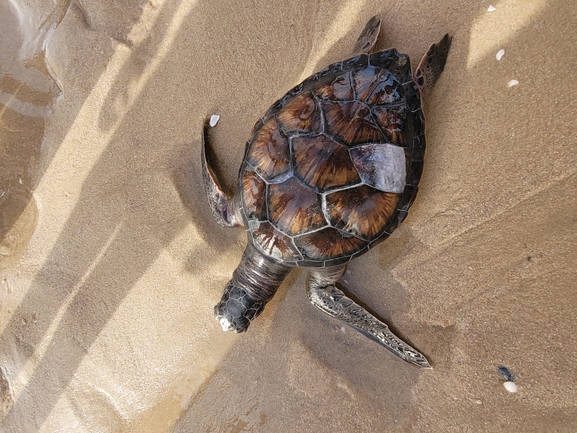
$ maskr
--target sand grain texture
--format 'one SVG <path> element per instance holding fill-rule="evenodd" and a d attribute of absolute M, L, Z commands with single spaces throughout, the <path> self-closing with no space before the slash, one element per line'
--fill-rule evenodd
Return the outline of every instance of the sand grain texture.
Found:
<path fill-rule="evenodd" d="M 318 432 L 577 432 L 577 343 L 574 307 L 577 303 L 577 141 L 576 6 L 560 0 L 499 0 L 490 13 L 486 2 L 432 1 L 299 1 L 211 2 L 202 0 L 106 2 L 14 2 L 1 6 L 0 159 L 0 408 L 2 432 Z M 211 311 L 239 260 L 246 242 L 243 231 L 221 229 L 212 219 L 201 184 L 200 153 L 202 119 L 215 113 L 221 116 L 212 138 L 226 184 L 233 186 L 248 135 L 256 119 L 291 87 L 327 64 L 347 57 L 365 22 L 376 13 L 384 22 L 377 48 L 394 46 L 410 55 L 414 67 L 429 45 L 448 31 L 455 37 L 447 65 L 426 106 L 428 149 L 420 193 L 407 221 L 389 240 L 350 265 L 344 279 L 351 292 L 427 355 L 435 368 L 424 372 L 405 364 L 357 333 L 325 316 L 308 303 L 304 289 L 306 272 L 294 271 L 246 335 L 223 334 Z M 515 374 L 518 393 L 506 392 L 496 366 L 504 365 Z M 507 51 L 499 62 L 495 56 L 500 49 Z"/>

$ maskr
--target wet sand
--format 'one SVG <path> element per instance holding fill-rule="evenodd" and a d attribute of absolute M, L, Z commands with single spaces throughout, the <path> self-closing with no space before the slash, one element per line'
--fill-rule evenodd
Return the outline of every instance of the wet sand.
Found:
<path fill-rule="evenodd" d="M 15 2 L 0 6 L 2 41 L 0 52 L 0 413 L 4 432 L 375 432 L 577 432 L 577 318 L 577 195 L 576 118 L 577 6 L 558 0 L 508 0 L 489 2 L 257 1 L 249 4 L 203 1 L 131 1 L 122 6 L 88 0 L 80 3 Z M 421 372 L 308 304 L 304 288 L 306 271 L 294 271 L 246 335 L 223 334 L 211 313 L 247 242 L 242 230 L 223 229 L 213 221 L 202 190 L 200 167 L 201 122 L 215 112 L 222 118 L 211 134 L 227 186 L 233 186 L 251 126 L 273 101 L 316 70 L 347 56 L 365 22 L 375 13 L 384 20 L 378 48 L 394 46 L 411 56 L 414 67 L 429 45 L 448 31 L 454 38 L 446 69 L 426 104 L 428 150 L 419 196 L 406 222 L 384 243 L 352 263 L 343 279 L 350 291 L 430 359 L 434 369 Z M 506 365 L 515 375 L 518 393 L 508 393 L 496 367 Z"/>

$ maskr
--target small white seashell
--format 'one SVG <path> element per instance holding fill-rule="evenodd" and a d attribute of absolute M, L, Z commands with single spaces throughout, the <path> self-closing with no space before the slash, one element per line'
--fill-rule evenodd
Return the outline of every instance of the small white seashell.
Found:
<path fill-rule="evenodd" d="M 518 85 L 519 83 L 519 81 L 514 79 L 508 82 L 508 87 L 512 87 Z"/>
<path fill-rule="evenodd" d="M 518 389 L 516 384 L 514 382 L 510 381 L 507 381 L 503 383 L 503 384 L 506 390 L 512 393 L 516 393 Z"/>
<path fill-rule="evenodd" d="M 496 9 L 493 5 L 489 5 L 488 9 L 487 10 L 488 12 L 492 12 L 496 10 Z"/>
<path fill-rule="evenodd" d="M 504 55 L 505 53 L 505 51 L 506 50 L 502 49 L 498 51 L 496 55 L 496 58 L 499 62 Z"/>
<path fill-rule="evenodd" d="M 214 127 L 218 122 L 220 118 L 220 116 L 218 115 L 212 115 L 210 118 L 209 123 L 210 127 Z"/>
<path fill-rule="evenodd" d="M 345 327 L 341 327 L 340 329 L 342 333 L 345 333 Z"/>

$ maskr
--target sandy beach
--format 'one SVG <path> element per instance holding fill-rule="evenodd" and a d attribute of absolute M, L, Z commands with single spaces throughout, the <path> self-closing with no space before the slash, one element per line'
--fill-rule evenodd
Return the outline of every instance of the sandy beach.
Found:
<path fill-rule="evenodd" d="M 5 433 L 366 432 L 577 432 L 577 103 L 577 3 L 559 0 L 397 1 L 259 0 L 244 2 L 193 0 L 134 0 L 123 2 L 14 0 L 0 4 L 0 428 Z M 220 228 L 214 221 L 203 190 L 200 158 L 203 120 L 214 113 L 221 116 L 210 137 L 226 185 L 232 190 L 253 124 L 275 100 L 318 69 L 349 56 L 358 34 L 373 14 L 384 21 L 377 49 L 395 47 L 410 56 L 414 68 L 430 44 L 449 32 L 454 37 L 446 67 L 425 105 L 428 148 L 419 195 L 405 223 L 386 241 L 349 265 L 343 280 L 353 295 L 427 356 L 434 368 L 423 371 L 399 360 L 383 348 L 310 305 L 305 292 L 306 270 L 294 270 L 246 334 L 223 333 L 212 312 L 246 245 L 245 230 Z M 513 374 L 518 392 L 508 392 L 497 367 L 506 366 Z"/>

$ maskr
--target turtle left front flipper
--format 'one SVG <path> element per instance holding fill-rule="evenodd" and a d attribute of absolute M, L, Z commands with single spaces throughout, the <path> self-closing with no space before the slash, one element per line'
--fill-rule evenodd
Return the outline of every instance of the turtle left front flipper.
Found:
<path fill-rule="evenodd" d="M 349 298 L 340 290 L 335 285 L 344 272 L 346 265 L 312 270 L 307 283 L 307 294 L 311 303 L 327 314 L 346 323 L 383 346 L 402 359 L 421 368 L 431 368 L 430 364 L 423 355 L 391 332 L 388 326 L 372 315 L 362 307 Z"/>
<path fill-rule="evenodd" d="M 376 43 L 378 36 L 380 32 L 381 24 L 381 20 L 377 16 L 373 16 L 368 22 L 362 32 L 358 38 L 356 43 L 352 51 L 352 55 L 355 56 L 368 53 L 372 50 Z"/>
<path fill-rule="evenodd" d="M 226 227 L 237 227 L 242 225 L 236 211 L 237 207 L 234 206 L 233 199 L 227 195 L 224 191 L 208 157 L 207 126 L 205 123 L 203 130 L 202 149 L 202 170 L 204 187 L 211 210 L 216 221 L 220 225 Z"/>

